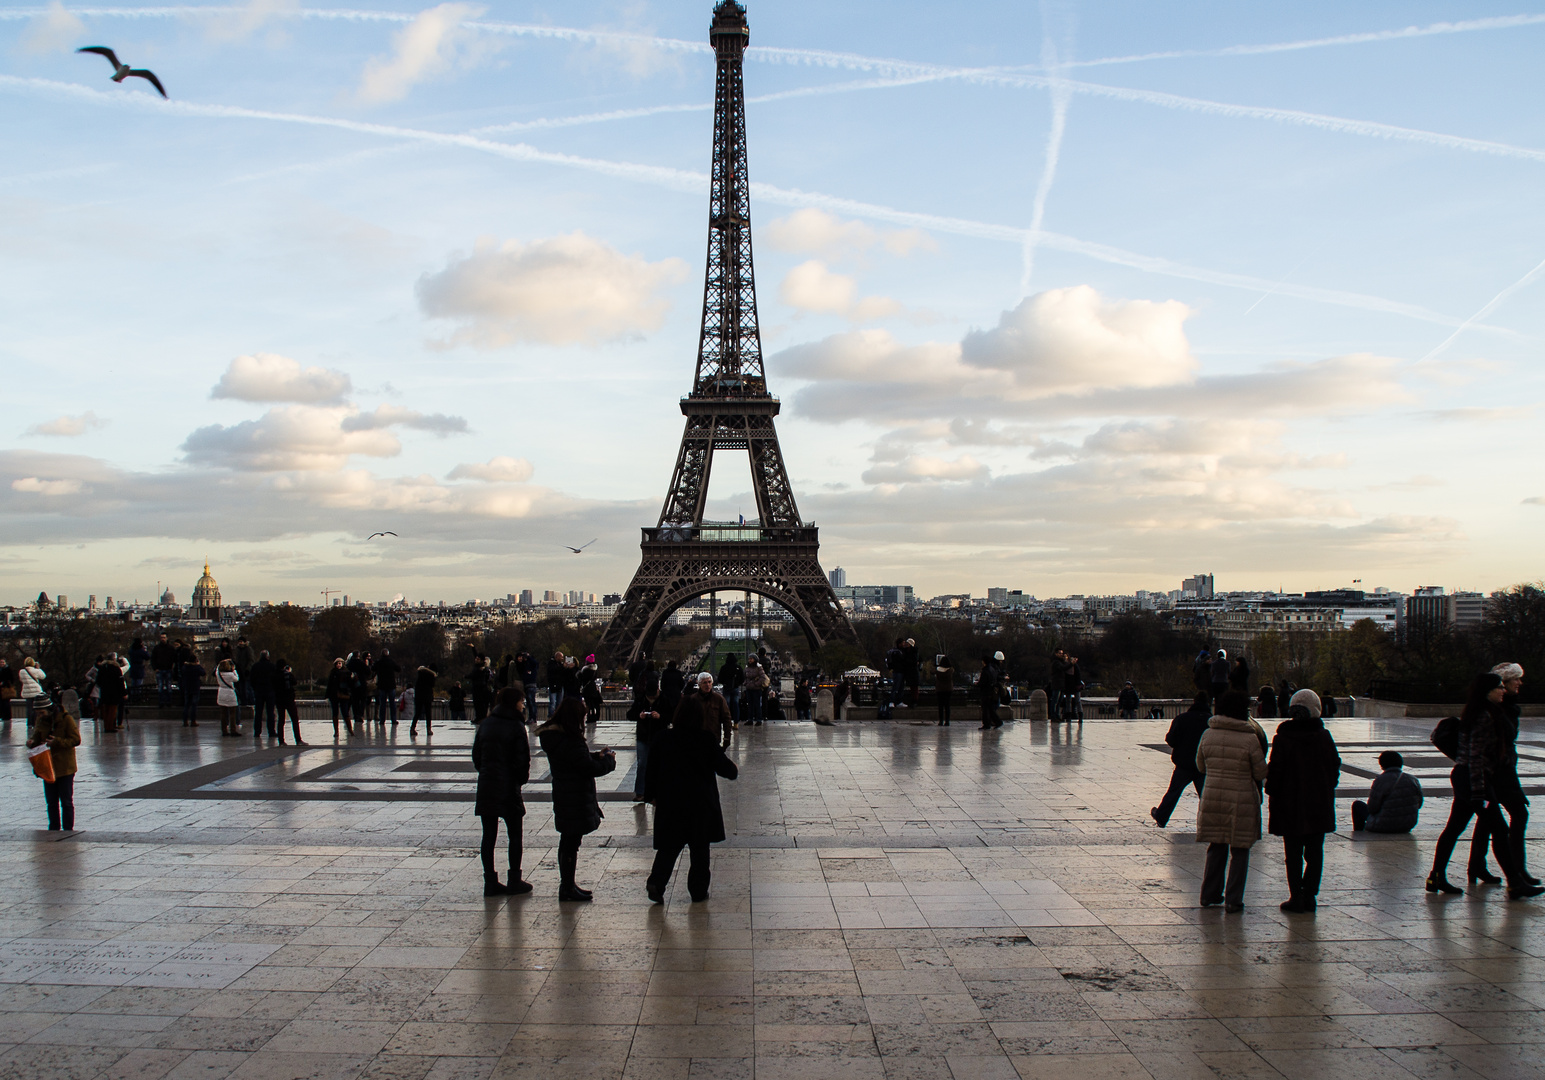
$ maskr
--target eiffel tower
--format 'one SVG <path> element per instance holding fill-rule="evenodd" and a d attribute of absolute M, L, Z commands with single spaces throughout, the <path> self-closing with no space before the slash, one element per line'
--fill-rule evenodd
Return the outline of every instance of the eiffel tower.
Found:
<path fill-rule="evenodd" d="M 600 644 L 610 662 L 631 664 L 648 653 L 667 617 L 685 602 L 715 591 L 744 591 L 765 597 L 788 610 L 815 650 L 833 639 L 856 643 L 856 637 L 820 565 L 817 526 L 800 518 L 773 423 L 781 403 L 767 391 L 755 299 L 742 71 L 749 33 L 744 7 L 734 0 L 724 0 L 716 5 L 709 35 L 717 57 L 714 140 L 705 295 L 693 391 L 679 402 L 686 421 L 676 466 L 657 526 L 643 529 L 641 564 Z M 759 520 L 752 522 L 711 522 L 704 519 L 711 468 L 716 450 L 747 451 Z"/>

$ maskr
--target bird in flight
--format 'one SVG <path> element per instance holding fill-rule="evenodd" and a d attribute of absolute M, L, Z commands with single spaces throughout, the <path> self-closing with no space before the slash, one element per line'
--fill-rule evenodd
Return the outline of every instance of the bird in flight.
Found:
<path fill-rule="evenodd" d="M 597 541 L 593 539 L 580 547 L 575 547 L 568 545 L 563 545 L 569 550 L 577 555 L 585 549 Z"/>
<path fill-rule="evenodd" d="M 381 531 L 370 534 L 367 538 L 367 541 L 376 537 L 389 535 L 395 537 L 399 536 L 395 532 L 389 531 Z"/>
<path fill-rule="evenodd" d="M 166 91 L 155 74 L 147 69 L 133 69 L 119 61 L 112 49 L 102 46 L 91 46 L 78 49 L 78 53 L 94 53 L 104 56 L 113 66 L 115 70 L 112 80 L 120 83 L 128 77 L 140 77 L 149 81 L 163 97 L 167 98 Z"/>

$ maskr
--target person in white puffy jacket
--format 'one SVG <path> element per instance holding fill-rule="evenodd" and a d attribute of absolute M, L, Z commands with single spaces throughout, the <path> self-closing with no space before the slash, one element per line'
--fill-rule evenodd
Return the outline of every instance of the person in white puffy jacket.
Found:
<path fill-rule="evenodd" d="M 215 678 L 217 704 L 220 709 L 222 736 L 241 734 L 239 723 L 240 714 L 237 687 L 239 676 L 232 659 L 222 659 L 216 667 Z"/>
<path fill-rule="evenodd" d="M 28 656 L 23 661 L 21 669 L 17 673 L 19 695 L 27 704 L 27 721 L 30 727 L 33 722 L 37 706 L 35 702 L 39 699 L 46 699 L 47 695 L 44 686 L 47 676 L 33 657 Z"/>

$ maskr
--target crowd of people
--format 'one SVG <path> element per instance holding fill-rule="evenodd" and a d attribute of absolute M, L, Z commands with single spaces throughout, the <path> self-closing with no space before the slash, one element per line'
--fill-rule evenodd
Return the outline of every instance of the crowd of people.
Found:
<path fill-rule="evenodd" d="M 1167 791 L 1149 814 L 1160 829 L 1166 827 L 1185 788 L 1194 786 L 1199 796 L 1195 840 L 1208 845 L 1200 902 L 1205 907 L 1221 904 L 1228 913 L 1243 911 L 1251 849 L 1262 837 L 1262 801 L 1266 808 L 1266 831 L 1282 838 L 1289 896 L 1279 906 L 1290 913 L 1314 913 L 1322 877 L 1324 836 L 1337 830 L 1336 795 L 1342 765 L 1334 738 L 1325 726 L 1321 697 L 1310 689 L 1297 690 L 1285 699 L 1264 687 L 1254 702 L 1240 687 L 1248 684 L 1248 669 L 1240 659 L 1231 667 L 1221 649 L 1207 663 L 1208 691 L 1198 693 L 1191 707 L 1174 719 L 1166 736 L 1174 767 Z M 1519 900 L 1545 894 L 1545 887 L 1526 870 L 1527 802 L 1517 772 L 1522 666 L 1506 662 L 1475 677 L 1461 715 L 1443 720 L 1433 732 L 1432 743 L 1455 763 L 1450 775 L 1453 797 L 1450 817 L 1436 845 L 1433 867 L 1424 886 L 1431 893 L 1460 894 L 1463 890 L 1447 881 L 1447 866 L 1457 841 L 1475 820 L 1466 877 L 1470 884 L 1506 884 L 1509 897 Z M 1353 832 L 1404 833 L 1416 827 L 1424 796 L 1418 779 L 1405 771 L 1402 754 L 1384 751 L 1367 799 L 1351 803 Z M 1488 842 L 1502 873 L 1495 876 L 1485 866 Z M 1270 739 L 1260 720 L 1282 718 Z"/>

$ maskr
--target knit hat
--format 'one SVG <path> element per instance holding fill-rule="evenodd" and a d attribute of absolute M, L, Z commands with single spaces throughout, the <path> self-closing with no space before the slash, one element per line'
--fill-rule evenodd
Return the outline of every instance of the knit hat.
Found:
<path fill-rule="evenodd" d="M 1525 675 L 1522 666 L 1516 663 L 1501 663 L 1492 668 L 1491 672 L 1499 677 L 1505 682 L 1512 679 L 1520 679 Z"/>
<path fill-rule="evenodd" d="M 1001 662 L 1005 660 L 1004 653 L 1000 651 L 996 651 L 993 655 L 993 660 Z"/>
<path fill-rule="evenodd" d="M 1309 689 L 1302 689 L 1293 694 L 1289 703 L 1290 708 L 1300 706 L 1304 707 L 1313 718 L 1320 718 L 1322 714 L 1322 707 L 1321 700 L 1315 692 Z"/>

